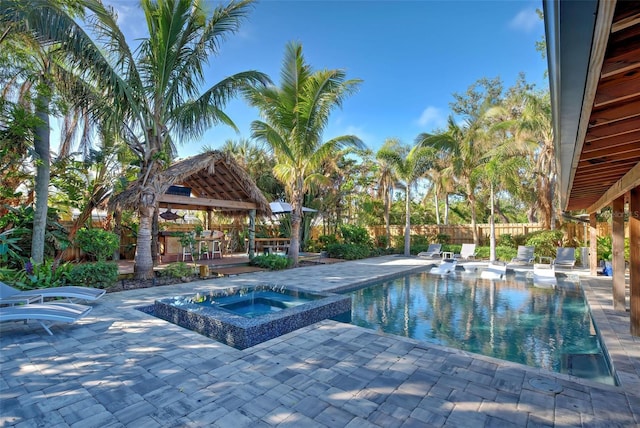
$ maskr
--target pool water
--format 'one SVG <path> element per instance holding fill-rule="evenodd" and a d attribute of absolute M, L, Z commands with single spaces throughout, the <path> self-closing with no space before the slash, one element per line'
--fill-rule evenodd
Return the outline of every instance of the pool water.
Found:
<path fill-rule="evenodd" d="M 435 343 L 471 352 L 581 377 L 608 384 L 616 384 L 607 359 L 603 352 L 579 283 L 560 279 L 556 288 L 535 288 L 532 282 L 518 281 L 511 277 L 504 281 L 488 281 L 473 277 L 443 277 L 419 273 L 409 275 L 350 292 L 352 300 L 352 323 L 360 326 L 431 343 Z"/>
<path fill-rule="evenodd" d="M 290 292 L 286 293 L 267 290 L 253 291 L 248 294 L 244 294 L 229 296 L 213 299 L 209 296 L 196 304 L 208 306 L 214 305 L 222 309 L 227 310 L 246 317 L 255 317 L 266 314 L 276 312 L 303 304 L 319 298 L 319 296 L 312 295 L 300 292 L 294 293 Z"/>

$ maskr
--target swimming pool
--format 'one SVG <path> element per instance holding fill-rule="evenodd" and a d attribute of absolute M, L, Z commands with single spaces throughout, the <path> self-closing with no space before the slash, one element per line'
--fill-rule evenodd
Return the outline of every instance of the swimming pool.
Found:
<path fill-rule="evenodd" d="M 265 284 L 243 288 L 233 288 L 213 290 L 206 294 L 197 293 L 156 300 L 151 307 L 140 308 L 145 312 L 239 349 L 244 349 L 325 319 L 333 319 L 344 322 L 349 321 L 351 304 L 349 296 L 329 293 L 307 292 L 291 287 Z"/>
<path fill-rule="evenodd" d="M 557 287 L 536 288 L 531 281 L 517 280 L 511 275 L 504 281 L 487 281 L 474 277 L 449 276 L 443 277 L 420 273 L 408 275 L 369 286 L 347 293 L 352 299 L 352 323 L 364 327 L 427 342 L 440 344 L 471 352 L 581 377 L 608 384 L 616 384 L 595 329 L 579 283 L 565 278 L 559 278 Z"/>

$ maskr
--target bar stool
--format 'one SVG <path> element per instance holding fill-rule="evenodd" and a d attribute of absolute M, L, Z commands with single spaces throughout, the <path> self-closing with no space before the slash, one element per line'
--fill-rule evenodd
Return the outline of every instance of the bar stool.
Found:
<path fill-rule="evenodd" d="M 189 247 L 182 247 L 182 260 L 184 263 L 186 256 L 190 256 L 192 261 L 193 261 L 192 249 L 190 245 Z"/>
<path fill-rule="evenodd" d="M 201 240 L 200 242 L 199 240 L 199 245 L 198 252 L 201 258 L 202 258 L 206 256 L 207 259 L 213 258 L 210 255 L 209 246 L 207 241 Z M 204 253 L 203 250 L 203 246 L 204 248 Z"/>
<path fill-rule="evenodd" d="M 212 242 L 212 248 L 211 255 L 212 259 L 216 257 L 214 256 L 217 254 L 219 254 L 221 260 L 222 258 L 222 252 L 221 241 L 217 240 L 213 241 Z"/>

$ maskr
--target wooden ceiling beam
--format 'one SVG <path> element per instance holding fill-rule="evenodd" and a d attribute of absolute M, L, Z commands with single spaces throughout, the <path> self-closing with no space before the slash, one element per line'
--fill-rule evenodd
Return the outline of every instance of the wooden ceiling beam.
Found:
<path fill-rule="evenodd" d="M 594 102 L 594 109 L 621 102 L 638 97 L 640 94 L 640 69 L 636 69 L 621 75 L 616 75 L 610 78 L 600 80 L 596 96 Z M 635 55 L 638 56 L 638 51 Z"/>
<path fill-rule="evenodd" d="M 620 171 L 627 171 L 634 166 L 636 162 L 633 158 L 629 160 L 625 160 L 613 162 L 609 162 L 594 164 L 587 166 L 583 166 L 580 170 L 581 174 L 587 175 L 600 173 L 601 172 L 607 172 L 613 169 Z"/>
<path fill-rule="evenodd" d="M 583 147 L 583 152 L 586 152 L 605 148 L 614 149 L 620 148 L 624 150 L 624 146 L 628 145 L 638 147 L 640 140 L 640 130 L 624 134 L 616 135 L 611 137 L 599 139 L 598 140 L 586 141 Z"/>
<path fill-rule="evenodd" d="M 636 187 L 640 186 L 640 161 L 635 166 L 628 171 L 625 175 L 612 186 L 594 203 L 587 208 L 587 212 L 591 213 L 600 211 L 604 207 L 609 205 L 613 200 L 623 195 L 627 192 Z"/>
<path fill-rule="evenodd" d="M 640 129 L 640 117 L 634 117 L 602 125 L 600 126 L 591 126 L 588 130 L 585 140 L 587 142 L 603 138 L 606 138 L 631 132 Z"/>
<path fill-rule="evenodd" d="M 588 124 L 592 126 L 601 125 L 617 121 L 636 117 L 640 116 L 640 99 L 637 98 L 632 101 L 627 101 L 617 106 L 607 106 L 593 111 Z"/>
<path fill-rule="evenodd" d="M 185 206 L 196 206 L 210 208 L 245 210 L 257 209 L 257 204 L 251 202 L 235 201 L 218 199 L 200 198 L 188 197 L 184 196 L 163 194 L 159 197 L 159 202 L 169 204 L 173 207 L 181 204 Z M 193 208 L 185 208 L 189 210 Z"/>

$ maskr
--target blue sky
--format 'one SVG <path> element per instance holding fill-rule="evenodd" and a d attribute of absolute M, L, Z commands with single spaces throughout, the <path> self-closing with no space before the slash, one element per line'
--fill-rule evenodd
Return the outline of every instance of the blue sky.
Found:
<path fill-rule="evenodd" d="M 514 83 L 519 72 L 524 72 L 528 81 L 541 90 L 549 83 L 542 77 L 547 64 L 535 49 L 535 41 L 540 39 L 544 31 L 543 24 L 534 11 L 542 6 L 539 1 L 286 1 L 263 0 L 257 3 L 238 33 L 224 42 L 219 56 L 211 58 L 207 78 L 211 84 L 230 74 L 252 69 L 267 73 L 277 85 L 285 46 L 292 39 L 301 42 L 306 60 L 314 69 L 341 68 L 346 70 L 348 78 L 358 78 L 363 80 L 358 92 L 347 99 L 342 108 L 334 110 L 324 139 L 345 134 L 357 134 L 372 150 L 377 150 L 387 138 L 395 137 L 410 145 L 420 132 L 428 132 L 443 126 L 450 111 L 449 106 L 454 92 L 462 93 L 476 80 L 483 77 L 501 77 L 507 87 Z M 250 138 L 250 122 L 258 118 L 258 111 L 248 106 L 242 99 L 231 101 L 225 110 L 240 129 L 239 135 L 230 128 L 221 126 L 211 129 L 198 141 L 184 142 L 178 149 L 180 157 L 201 153 L 203 145 L 219 149 L 227 139 Z M 106 0 L 118 10 L 120 24 L 131 43 L 145 31 L 142 15 L 135 0 Z"/>

